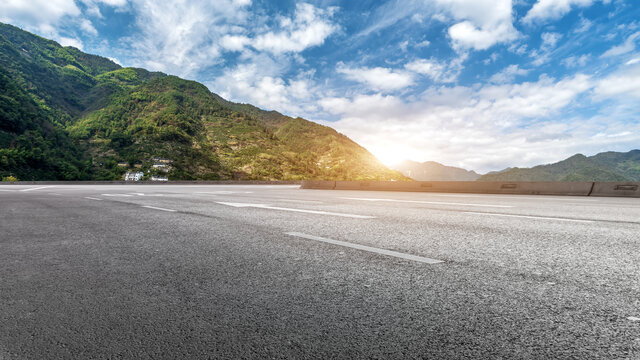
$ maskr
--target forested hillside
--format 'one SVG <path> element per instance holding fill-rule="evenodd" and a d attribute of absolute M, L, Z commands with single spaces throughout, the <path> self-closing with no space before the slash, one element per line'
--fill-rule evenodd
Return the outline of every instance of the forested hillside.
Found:
<path fill-rule="evenodd" d="M 554 164 L 542 165 L 531 168 L 512 168 L 499 172 L 490 173 L 480 177 L 478 181 L 640 181 L 640 150 L 633 150 L 625 153 L 615 152 L 605 152 L 589 157 L 579 154 Z"/>
<path fill-rule="evenodd" d="M 203 84 L 136 68 L 124 68 L 103 57 L 86 54 L 72 47 L 63 47 L 53 41 L 28 33 L 10 25 L 0 23 L 0 177 L 14 176 L 22 180 L 120 180 L 126 171 L 143 171 L 146 177 L 160 174 L 175 179 L 351 179 L 407 180 L 399 173 L 388 169 L 363 148 L 335 130 L 300 118 L 291 118 L 274 111 L 265 111 L 248 104 L 232 103 L 209 91 Z M 162 158 L 166 165 L 158 167 L 157 160 Z"/>

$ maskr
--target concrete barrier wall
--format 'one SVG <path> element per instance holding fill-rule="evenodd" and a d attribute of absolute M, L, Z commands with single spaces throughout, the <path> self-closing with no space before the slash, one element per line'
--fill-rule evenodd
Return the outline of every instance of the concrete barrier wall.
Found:
<path fill-rule="evenodd" d="M 216 181 L 195 180 L 193 181 L 29 181 L 7 182 L 0 182 L 0 185 L 124 185 L 122 184 L 131 185 L 301 185 L 303 181 L 276 181 L 242 180 Z"/>
<path fill-rule="evenodd" d="M 590 195 L 593 196 L 618 197 L 640 197 L 640 182 L 594 182 L 593 189 Z"/>
<path fill-rule="evenodd" d="M 409 181 L 405 182 L 377 181 L 336 181 L 307 180 L 303 181 L 171 181 L 167 182 L 141 181 L 44 181 L 0 182 L 0 185 L 116 185 L 124 184 L 129 185 L 301 185 L 301 189 L 359 190 L 382 191 L 425 192 L 496 194 L 556 195 L 620 197 L 640 197 L 640 182 L 491 182 L 469 181 L 435 181 L 431 182 Z"/>
<path fill-rule="evenodd" d="M 583 182 L 512 182 L 446 181 L 422 182 L 417 181 L 409 182 L 356 181 L 303 181 L 301 188 L 306 189 L 364 190 L 377 191 L 429 192 L 461 193 L 496 194 L 550 195 L 592 196 L 623 196 L 640 197 L 640 183 L 613 183 Z"/>
<path fill-rule="evenodd" d="M 304 189 L 335 189 L 336 183 L 336 181 L 332 181 L 312 180 L 304 180 L 306 181 L 302 181 L 301 188 Z"/>

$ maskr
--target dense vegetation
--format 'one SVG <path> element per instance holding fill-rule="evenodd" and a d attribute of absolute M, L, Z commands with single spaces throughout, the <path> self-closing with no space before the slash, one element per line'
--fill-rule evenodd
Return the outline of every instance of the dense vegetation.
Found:
<path fill-rule="evenodd" d="M 291 118 L 274 111 L 264 111 L 248 104 L 237 104 L 226 101 L 199 83 L 136 68 L 123 68 L 107 59 L 84 53 L 72 47 L 62 47 L 57 43 L 23 31 L 10 25 L 0 24 L 0 178 L 16 177 L 21 180 L 67 179 L 119 179 L 129 170 L 143 171 L 146 177 L 153 175 L 166 175 L 173 179 L 406 179 L 399 173 L 386 168 L 366 150 L 333 129 L 299 118 Z M 164 168 L 153 167 L 159 159 L 167 159 Z"/>
<path fill-rule="evenodd" d="M 589 157 L 579 154 L 554 164 L 542 165 L 531 168 L 512 168 L 499 172 L 490 173 L 480 177 L 478 181 L 640 181 L 640 150 L 633 150 L 627 153 L 611 152 L 605 152 Z"/>

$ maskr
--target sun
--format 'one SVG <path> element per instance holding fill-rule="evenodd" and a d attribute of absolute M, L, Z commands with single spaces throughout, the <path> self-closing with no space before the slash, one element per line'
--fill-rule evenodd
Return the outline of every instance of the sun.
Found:
<path fill-rule="evenodd" d="M 410 154 L 408 150 L 401 147 L 397 147 L 371 147 L 370 151 L 374 156 L 382 162 L 385 166 L 390 167 L 397 165 L 403 161 L 408 159 Z"/>

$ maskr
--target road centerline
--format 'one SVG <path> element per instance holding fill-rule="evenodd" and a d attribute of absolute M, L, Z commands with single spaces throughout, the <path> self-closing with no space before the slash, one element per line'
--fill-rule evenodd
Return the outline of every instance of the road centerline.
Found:
<path fill-rule="evenodd" d="M 379 248 L 342 241 L 307 234 L 296 232 L 286 232 L 285 234 L 296 237 L 322 242 L 369 252 L 387 256 L 429 264 L 434 264 L 443 263 L 443 261 L 435 259 L 414 255 Z"/>

